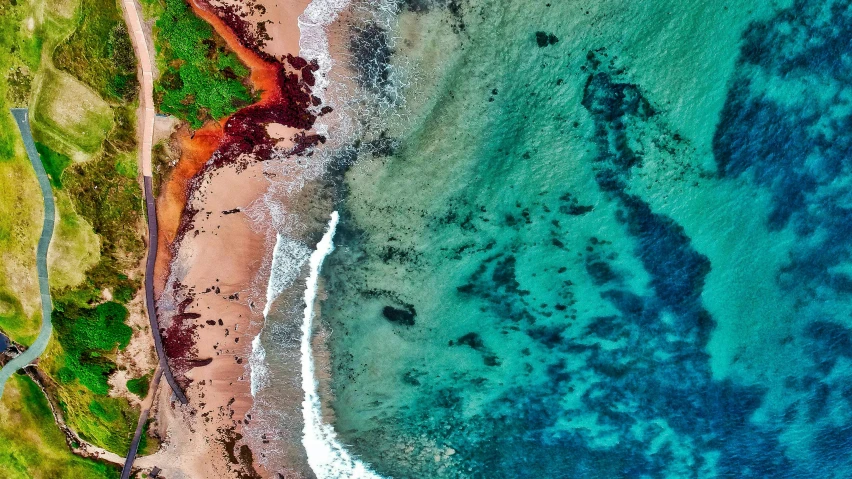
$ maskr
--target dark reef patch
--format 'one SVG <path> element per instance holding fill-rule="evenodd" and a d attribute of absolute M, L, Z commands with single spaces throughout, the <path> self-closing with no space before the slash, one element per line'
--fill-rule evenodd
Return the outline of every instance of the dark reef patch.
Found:
<path fill-rule="evenodd" d="M 576 197 L 569 193 L 567 193 L 560 197 L 561 205 L 560 203 L 559 211 L 564 214 L 572 216 L 581 216 L 594 210 L 594 205 L 581 205 Z"/>
<path fill-rule="evenodd" d="M 482 354 L 483 364 L 490 367 L 498 366 L 502 365 L 500 359 L 486 346 L 484 341 L 478 333 L 474 332 L 470 332 L 458 338 L 457 340 L 449 342 L 449 346 L 466 346 Z"/>
<path fill-rule="evenodd" d="M 535 38 L 537 45 L 541 48 L 549 46 L 556 44 L 559 40 L 557 36 L 551 33 L 540 31 L 535 32 Z"/>
<path fill-rule="evenodd" d="M 471 276 L 468 283 L 457 287 L 458 293 L 485 299 L 493 314 L 500 318 L 514 322 L 525 321 L 533 324 L 536 320 L 531 306 L 526 298 L 531 292 L 521 289 L 515 273 L 516 258 L 512 255 L 497 254 L 486 258 Z"/>
<path fill-rule="evenodd" d="M 390 306 L 385 306 L 382 311 L 382 315 L 389 321 L 396 324 L 400 324 L 406 326 L 413 326 L 415 323 L 416 312 L 413 305 L 407 304 L 403 309 Z"/>
<path fill-rule="evenodd" d="M 475 350 L 479 351 L 483 350 L 485 346 L 484 342 L 479 334 L 474 332 L 471 332 L 459 337 L 454 344 L 467 346 Z"/>
<path fill-rule="evenodd" d="M 593 280 L 595 284 L 599 286 L 618 279 L 619 277 L 612 268 L 608 262 L 591 257 L 586 260 L 585 265 L 586 271 Z"/>
<path fill-rule="evenodd" d="M 376 23 L 370 22 L 363 24 L 356 24 L 351 27 L 349 49 L 353 57 L 352 64 L 356 71 L 356 80 L 360 86 L 372 92 L 389 98 L 388 89 L 391 85 L 390 79 L 391 69 L 390 64 L 392 53 L 389 42 L 388 32 Z"/>
<path fill-rule="evenodd" d="M 781 430 L 792 422 L 813 432 L 809 453 L 820 461 L 811 461 L 812 474 L 826 476 L 850 468 L 850 461 L 836 452 L 848 449 L 852 432 L 848 425 L 838 426 L 837 410 L 852 408 L 852 394 L 840 363 L 848 361 L 852 347 L 852 323 L 848 303 L 851 280 L 847 267 L 852 259 L 852 209 L 848 200 L 848 187 L 852 149 L 852 113 L 849 109 L 851 68 L 846 58 L 852 36 L 852 13 L 847 2 L 794 1 L 792 6 L 767 19 L 752 23 L 744 34 L 742 48 L 713 140 L 713 151 L 719 176 L 727 180 L 747 180 L 771 196 L 771 211 L 764 221 L 770 231 L 789 230 L 798 238 L 776 280 L 783 294 L 795 301 L 795 310 L 790 312 L 799 326 L 787 341 L 802 345 L 806 377 L 789 378 L 785 383 L 788 397 L 806 398 L 808 407 L 793 401 L 784 417 L 772 421 Z M 808 85 L 797 94 L 778 95 L 777 89 L 797 89 L 799 85 Z M 767 85 L 776 85 L 776 92 L 768 91 Z"/>

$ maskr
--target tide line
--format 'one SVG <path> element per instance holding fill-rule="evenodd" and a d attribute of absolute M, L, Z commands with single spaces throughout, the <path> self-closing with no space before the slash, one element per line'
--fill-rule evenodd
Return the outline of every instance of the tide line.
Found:
<path fill-rule="evenodd" d="M 333 238 L 339 219 L 338 211 L 333 211 L 324 235 L 309 259 L 310 273 L 307 282 L 304 297 L 305 305 L 301 344 L 302 387 L 304 391 L 304 398 L 302 406 L 304 425 L 302 442 L 307 453 L 308 462 L 318 479 L 382 479 L 364 463 L 351 455 L 337 439 L 333 426 L 325 423 L 322 418 L 321 405 L 317 387 L 311 341 L 314 313 L 314 303 L 316 298 L 319 275 L 323 261 L 334 249 Z"/>

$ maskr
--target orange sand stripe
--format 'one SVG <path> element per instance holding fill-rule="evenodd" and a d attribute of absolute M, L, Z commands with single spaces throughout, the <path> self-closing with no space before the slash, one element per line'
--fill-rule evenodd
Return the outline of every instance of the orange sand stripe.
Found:
<path fill-rule="evenodd" d="M 214 122 L 208 122 L 192 136 L 186 126 L 177 133 L 178 145 L 181 151 L 181 156 L 175 168 L 163 187 L 158 198 L 159 250 L 155 270 L 155 292 L 158 296 L 165 286 L 171 259 L 171 246 L 176 236 L 187 200 L 189 182 L 203 167 L 222 142 L 224 135 L 222 127 L 228 120 L 229 116 Z M 277 84 L 277 73 L 280 66 L 265 61 L 256 53 L 242 44 L 234 33 L 215 13 L 199 4 L 198 0 L 189 0 L 194 13 L 210 24 L 242 62 L 249 67 L 251 84 L 256 91 L 260 91 L 261 98 L 257 104 L 263 104 L 280 99 L 280 91 Z"/>

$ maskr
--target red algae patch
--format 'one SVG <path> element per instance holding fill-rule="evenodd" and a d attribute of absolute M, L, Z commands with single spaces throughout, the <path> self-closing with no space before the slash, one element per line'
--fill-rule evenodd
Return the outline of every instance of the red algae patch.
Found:
<path fill-rule="evenodd" d="M 160 224 L 160 254 L 157 259 L 156 276 L 156 290 L 161 293 L 165 285 L 173 250 L 187 231 L 191 230 L 192 214 L 185 206 L 199 178 L 209 169 L 215 169 L 234 162 L 267 159 L 282 139 L 269 135 L 267 125 L 277 124 L 303 131 L 290 138 L 293 148 L 283 153 L 298 154 L 325 140 L 322 136 L 305 132 L 312 128 L 317 116 L 311 110 L 320 106 L 320 99 L 312 95 L 310 87 L 316 82 L 313 73 L 319 68 L 316 62 L 287 54 L 285 64 L 259 49 L 261 45 L 257 41 L 249 39 L 250 48 L 244 44 L 237 32 L 248 35 L 244 21 L 230 9 L 222 7 L 216 8 L 203 0 L 192 0 L 190 4 L 195 14 L 209 23 L 250 70 L 250 82 L 260 96 L 259 101 L 215 122 L 209 122 L 193 133 L 183 127 L 174 137 L 181 152 L 181 156 L 158 201 L 158 220 Z M 319 115 L 331 112 L 330 106 L 319 109 Z"/>
<path fill-rule="evenodd" d="M 303 154 L 308 149 L 325 141 L 324 137 L 311 131 L 318 116 L 330 112 L 332 108 L 322 107 L 320 99 L 312 94 L 311 87 L 316 83 L 314 74 L 319 68 L 317 62 L 288 54 L 279 61 L 270 54 L 252 48 L 260 48 L 255 40 L 249 39 L 247 47 L 241 37 L 247 34 L 243 22 L 232 10 L 213 7 L 204 0 L 191 0 L 190 4 L 197 15 L 209 23 L 251 71 L 250 80 L 260 97 L 257 102 L 215 122 L 209 122 L 195 133 L 183 128 L 173 137 L 180 149 L 181 156 L 159 199 L 160 251 L 157 261 L 158 292 L 161 296 L 166 287 L 173 259 L 177 257 L 182 240 L 190 233 L 199 234 L 194 225 L 198 206 L 193 206 L 193 196 L 210 177 L 211 173 L 226 166 L 235 166 L 237 172 L 244 170 L 249 163 L 271 159 L 282 139 L 269 134 L 269 125 L 279 125 L 296 133 L 289 139 L 290 149 L 278 150 L 282 156 Z M 177 307 L 163 333 L 168 355 L 182 381 L 189 370 L 200 365 L 194 346 L 197 337 L 195 326 L 196 315 L 185 313 L 185 307 Z M 174 287 L 179 287 L 176 279 Z"/>

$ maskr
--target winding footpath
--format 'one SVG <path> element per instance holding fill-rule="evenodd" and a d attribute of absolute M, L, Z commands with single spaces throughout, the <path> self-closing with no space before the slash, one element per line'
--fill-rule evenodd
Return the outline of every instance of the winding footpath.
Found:
<path fill-rule="evenodd" d="M 148 247 L 145 276 L 145 303 L 159 361 L 159 367 L 150 387 L 150 396 L 154 397 L 161 375 L 165 376 L 166 380 L 177 399 L 183 404 L 187 404 L 187 398 L 176 382 L 170 369 L 164 349 L 156 312 L 153 283 L 158 244 L 158 230 L 155 198 L 153 194 L 151 157 L 152 153 L 155 112 L 153 100 L 153 64 L 138 5 L 134 0 L 122 0 L 122 10 L 136 54 L 141 72 L 140 82 L 141 88 L 140 123 L 142 127 L 142 141 L 140 147 L 140 160 L 143 176 L 143 185 L 146 207 L 148 231 Z M 141 411 L 134 437 L 123 467 L 121 479 L 129 479 L 153 399 L 149 398 Z"/>
<path fill-rule="evenodd" d="M 48 280 L 47 259 L 49 245 L 53 235 L 55 220 L 55 204 L 49 180 L 33 140 L 28 119 L 28 108 L 15 108 L 11 110 L 22 136 L 27 154 L 33 166 L 43 196 L 44 206 L 44 220 L 41 237 L 38 242 L 36 254 L 36 261 L 42 309 L 42 322 L 39 334 L 34 343 L 25 351 L 13 359 L 0 370 L 0 398 L 2 395 L 6 381 L 19 369 L 28 365 L 42 354 L 48 344 L 52 331 L 52 324 L 51 320 L 52 306 Z"/>
<path fill-rule="evenodd" d="M 141 72 L 139 82 L 141 86 L 140 123 L 142 127 L 142 142 L 139 147 L 139 161 L 142 167 L 142 179 L 145 196 L 145 210 L 148 220 L 148 256 L 145 262 L 145 306 L 160 364 L 151 383 L 149 396 L 143 405 L 136 428 L 121 474 L 121 479 L 126 479 L 130 477 L 148 417 L 161 376 L 165 376 L 170 388 L 182 405 L 187 403 L 186 396 L 176 382 L 163 347 L 163 339 L 160 333 L 160 324 L 157 320 L 157 305 L 154 299 L 154 266 L 157 261 L 157 247 L 159 236 L 157 226 L 157 203 L 154 197 L 153 178 L 153 171 L 151 167 L 151 151 L 154 145 L 154 119 L 156 115 L 154 108 L 154 70 L 148 43 L 142 24 L 142 17 L 138 6 L 134 0 L 122 0 L 121 4 L 125 22 L 128 28 Z"/>
<path fill-rule="evenodd" d="M 148 250 L 146 264 L 145 283 L 146 307 L 160 365 L 168 383 L 178 400 L 183 404 L 187 403 L 186 396 L 177 384 L 169 367 L 163 345 L 156 313 L 156 305 L 154 299 L 153 279 L 158 245 L 158 233 L 156 207 L 152 184 L 152 165 L 151 161 L 155 112 L 153 104 L 153 69 L 147 41 L 142 25 L 141 14 L 134 0 L 122 0 L 124 17 L 131 32 L 131 37 L 141 69 L 141 110 L 142 140 L 140 148 L 140 162 L 142 167 L 148 229 Z"/>
<path fill-rule="evenodd" d="M 138 419 L 137 428 L 126 458 L 123 463 L 123 468 L 121 474 L 121 479 L 129 479 L 132 472 L 133 463 L 138 451 L 142 433 L 147 422 L 150 409 L 153 405 L 157 390 L 163 371 L 162 367 L 158 367 L 153 377 L 153 379 L 149 387 L 149 392 L 141 406 L 142 410 Z"/>

